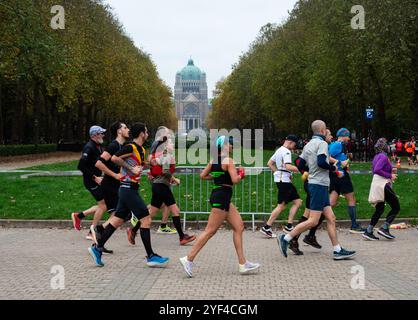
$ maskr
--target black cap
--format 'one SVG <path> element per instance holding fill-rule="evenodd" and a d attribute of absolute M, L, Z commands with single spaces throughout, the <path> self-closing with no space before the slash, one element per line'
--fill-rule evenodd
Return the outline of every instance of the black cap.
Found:
<path fill-rule="evenodd" d="M 298 138 L 296 135 L 291 134 L 287 136 L 285 140 L 291 141 L 296 143 L 297 144 L 299 139 Z"/>

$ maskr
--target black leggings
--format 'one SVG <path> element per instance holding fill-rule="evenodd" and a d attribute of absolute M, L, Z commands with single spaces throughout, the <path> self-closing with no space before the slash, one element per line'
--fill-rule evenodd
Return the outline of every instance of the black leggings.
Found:
<path fill-rule="evenodd" d="M 390 205 L 391 209 L 387 216 L 386 221 L 389 224 L 391 224 L 400 210 L 400 204 L 398 199 L 395 193 L 392 188 L 388 185 L 386 185 L 384 194 L 385 194 L 385 202 L 381 202 L 378 203 L 375 208 L 375 212 L 371 220 L 371 225 L 374 226 L 377 224 L 384 211 L 385 207 L 385 203 L 386 202 Z"/>

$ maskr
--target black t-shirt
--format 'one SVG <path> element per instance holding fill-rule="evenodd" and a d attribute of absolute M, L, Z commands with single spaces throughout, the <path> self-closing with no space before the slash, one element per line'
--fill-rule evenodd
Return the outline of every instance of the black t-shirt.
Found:
<path fill-rule="evenodd" d="M 91 140 L 83 147 L 82 155 L 80 159 L 78 164 L 78 168 L 83 174 L 84 181 L 88 186 L 95 185 L 94 176 L 101 177 L 102 171 L 95 167 L 96 162 L 99 158 L 103 151 L 103 147 Z"/>
<path fill-rule="evenodd" d="M 105 149 L 105 151 L 109 153 L 111 157 L 112 156 L 114 155 L 123 148 L 123 145 L 119 144 L 118 140 L 113 140 Z M 105 176 L 103 180 L 103 183 L 107 184 L 108 183 L 116 187 L 120 186 L 119 185 L 119 181 L 110 176 L 106 175 Z M 109 159 L 105 164 L 106 165 L 108 169 L 115 173 L 119 173 L 120 169 L 118 166 Z"/>

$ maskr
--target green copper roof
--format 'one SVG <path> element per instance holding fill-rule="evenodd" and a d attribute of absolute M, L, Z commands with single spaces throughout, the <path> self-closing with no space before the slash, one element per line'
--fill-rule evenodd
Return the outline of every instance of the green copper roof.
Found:
<path fill-rule="evenodd" d="M 182 78 L 182 80 L 200 80 L 202 75 L 202 73 L 200 69 L 194 65 L 194 63 L 192 59 L 190 58 L 186 67 L 183 68 L 180 72 L 180 74 Z"/>

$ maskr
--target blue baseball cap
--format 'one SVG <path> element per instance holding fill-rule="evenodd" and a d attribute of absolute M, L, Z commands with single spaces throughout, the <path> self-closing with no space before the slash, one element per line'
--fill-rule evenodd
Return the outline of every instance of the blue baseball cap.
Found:
<path fill-rule="evenodd" d="M 349 130 L 345 128 L 342 128 L 338 130 L 336 136 L 337 134 L 337 138 L 340 137 L 350 137 L 350 132 Z"/>
<path fill-rule="evenodd" d="M 94 136 L 101 133 L 105 133 L 106 131 L 107 130 L 101 127 L 96 125 L 95 125 L 93 126 L 89 129 L 89 133 L 90 137 Z"/>

